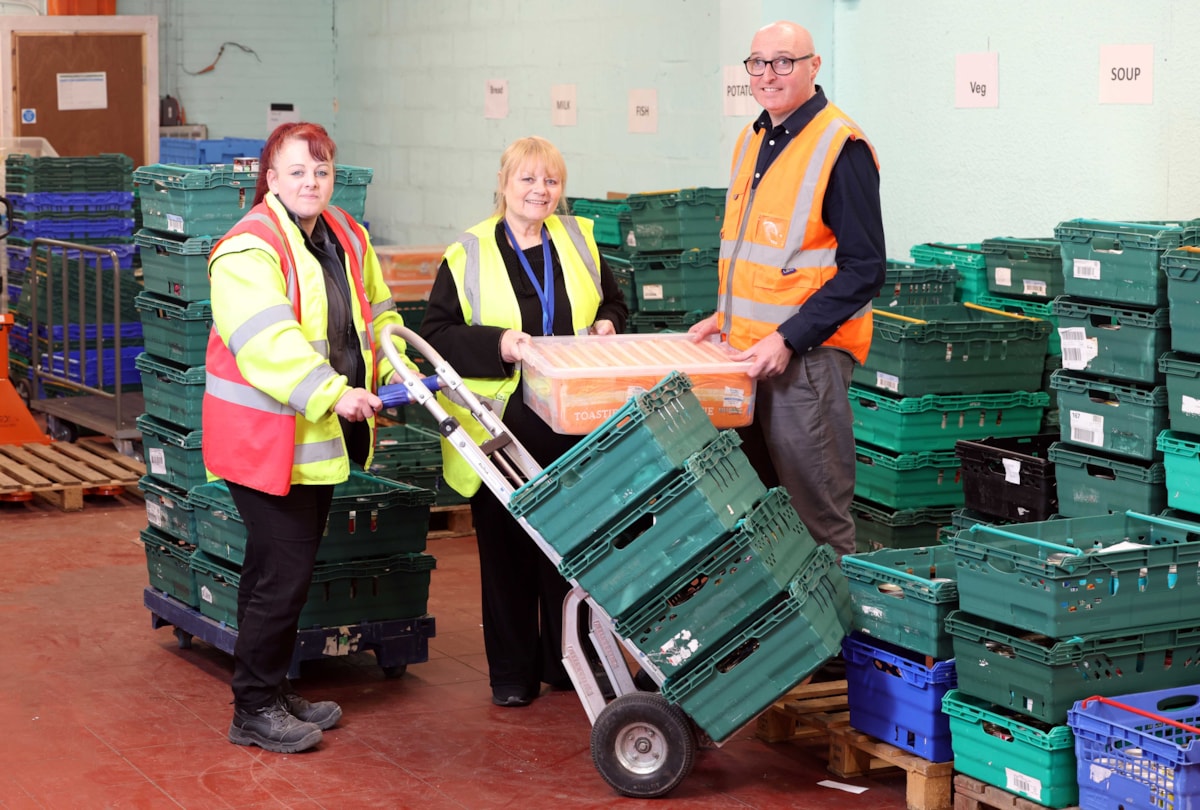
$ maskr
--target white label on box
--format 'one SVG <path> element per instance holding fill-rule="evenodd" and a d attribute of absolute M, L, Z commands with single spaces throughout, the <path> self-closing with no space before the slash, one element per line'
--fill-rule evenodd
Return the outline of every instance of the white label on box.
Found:
<path fill-rule="evenodd" d="M 899 380 L 897 376 L 884 373 L 885 372 L 877 372 L 876 377 L 876 387 L 882 389 L 898 393 L 899 384 Z"/>
<path fill-rule="evenodd" d="M 1006 779 L 1006 789 L 1015 793 L 1023 794 L 1036 801 L 1041 801 L 1041 782 L 1036 778 L 1005 767 Z"/>
<path fill-rule="evenodd" d="M 1098 353 L 1098 338 L 1088 338 L 1084 327 L 1058 328 L 1062 347 L 1062 366 L 1067 369 L 1074 370 L 1083 370 Z"/>
<path fill-rule="evenodd" d="M 994 280 L 996 285 L 1008 287 L 1012 285 L 1011 272 L 1012 274 L 1011 268 L 1007 267 L 996 267 L 995 269 Z"/>
<path fill-rule="evenodd" d="M 1184 395 L 1182 395 L 1181 409 L 1184 414 L 1193 415 L 1200 415 L 1200 399 Z"/>
<path fill-rule="evenodd" d="M 211 590 L 207 585 L 203 585 L 200 590 L 200 594 L 203 601 L 210 604 L 214 602 L 213 594 Z"/>
<path fill-rule="evenodd" d="M 723 401 L 724 408 L 732 408 L 740 410 L 744 405 L 746 397 L 744 390 L 727 386 L 724 388 Z"/>
<path fill-rule="evenodd" d="M 645 300 L 663 300 L 664 296 L 663 292 L 663 288 L 661 284 L 644 284 L 642 287 L 642 298 Z"/>
<path fill-rule="evenodd" d="M 1070 426 L 1070 441 L 1100 447 L 1104 447 L 1104 418 L 1100 415 L 1071 410 L 1069 422 Z"/>
<path fill-rule="evenodd" d="M 1047 285 L 1044 281 L 1033 279 L 1023 279 L 1023 295 L 1047 297 Z"/>
<path fill-rule="evenodd" d="M 862 613 L 870 617 L 877 619 L 884 619 L 884 611 L 879 607 L 863 604 L 861 608 Z"/>
<path fill-rule="evenodd" d="M 149 454 L 151 473 L 158 475 L 165 475 L 167 472 L 165 460 L 165 454 L 163 448 L 149 448 Z"/>
<path fill-rule="evenodd" d="M 1018 459 L 1003 458 L 1002 462 L 1005 472 L 1005 481 L 1010 484 L 1021 485 L 1021 463 Z"/>
<path fill-rule="evenodd" d="M 1099 260 L 1094 260 L 1080 259 L 1076 258 L 1073 262 L 1073 277 L 1093 280 L 1099 280 L 1100 276 L 1101 266 Z"/>
<path fill-rule="evenodd" d="M 165 523 L 165 514 L 160 504 L 146 499 L 145 504 L 148 522 L 155 527 L 162 527 Z"/>
<path fill-rule="evenodd" d="M 166 214 L 167 224 L 167 228 L 168 232 L 184 233 L 184 223 L 181 216 L 170 214 Z"/>

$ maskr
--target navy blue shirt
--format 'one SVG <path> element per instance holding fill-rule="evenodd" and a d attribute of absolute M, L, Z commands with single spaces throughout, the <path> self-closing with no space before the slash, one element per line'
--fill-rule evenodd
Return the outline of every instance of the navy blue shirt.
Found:
<path fill-rule="evenodd" d="M 885 278 L 886 252 L 879 193 L 879 175 L 870 146 L 863 140 L 847 140 L 833 167 L 822 206 L 822 219 L 837 238 L 836 262 L 838 272 L 803 304 L 795 315 L 780 325 L 777 329 L 796 353 L 806 352 L 828 340 L 844 322 L 851 318 L 879 293 Z M 768 129 L 759 151 L 752 187 L 757 187 L 759 181 L 790 142 L 829 103 L 819 85 L 814 95 L 777 127 L 773 127 L 768 111 L 764 111 L 753 124 L 755 132 Z"/>

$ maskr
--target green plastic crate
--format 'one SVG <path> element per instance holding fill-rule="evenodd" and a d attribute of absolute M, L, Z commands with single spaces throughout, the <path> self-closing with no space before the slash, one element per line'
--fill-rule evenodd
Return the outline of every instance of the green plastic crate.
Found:
<path fill-rule="evenodd" d="M 720 248 L 720 231 L 724 214 L 726 189 L 718 188 L 695 187 L 663 192 L 631 194 L 623 201 L 629 206 L 632 230 L 625 244 L 639 251 L 659 251 Z"/>
<path fill-rule="evenodd" d="M 984 293 L 971 300 L 978 305 L 1006 312 L 1047 321 L 1051 326 L 1048 338 L 1047 349 L 1047 357 L 1061 355 L 1061 341 L 1058 331 L 1058 321 L 1053 311 L 1053 301 L 1038 301 Z"/>
<path fill-rule="evenodd" d="M 208 255 L 215 241 L 214 237 L 173 237 L 142 228 L 134 236 L 134 242 L 138 245 L 146 291 L 167 295 L 186 301 L 201 301 L 210 299 L 210 282 L 208 272 Z"/>
<path fill-rule="evenodd" d="M 953 688 L 942 697 L 942 710 L 949 718 L 956 771 L 1052 808 L 1064 808 L 1078 804 L 1078 789 L 1073 731 L 1067 724 L 1051 725 L 1005 709 Z"/>
<path fill-rule="evenodd" d="M 151 526 L 139 531 L 140 539 L 145 548 L 150 586 L 193 608 L 198 607 L 200 598 L 195 574 L 189 562 L 196 547 Z"/>
<path fill-rule="evenodd" d="M 944 617 L 959 606 L 955 559 L 950 547 L 932 545 L 925 547 L 902 549 L 883 549 L 867 553 L 843 556 L 840 567 L 847 580 L 853 609 L 852 628 L 867 635 L 940 660 L 953 658 L 952 640 L 943 630 Z"/>
<path fill-rule="evenodd" d="M 627 325 L 627 332 L 633 333 L 684 332 L 692 325 L 702 320 L 712 313 L 712 308 L 685 312 L 631 312 Z"/>
<path fill-rule="evenodd" d="M 398 469 L 421 468 L 440 465 L 442 460 L 440 445 L 441 436 L 435 430 L 418 425 L 398 424 L 377 428 L 375 450 L 372 463 Z"/>
<path fill-rule="evenodd" d="M 1158 360 L 1158 367 L 1164 374 L 1168 400 L 1168 421 L 1171 430 L 1200 435 L 1200 356 L 1184 355 L 1174 352 L 1163 353 Z"/>
<path fill-rule="evenodd" d="M 1113 222 L 1084 219 L 1073 219 L 1059 224 L 1055 229 L 1055 236 L 1061 241 L 1064 282 L 1063 290 L 1066 294 L 1094 300 L 1148 307 L 1162 307 L 1168 304 L 1166 277 L 1159 267 L 1164 252 L 1182 245 L 1184 223 L 1156 221 L 1148 222 Z"/>
<path fill-rule="evenodd" d="M 676 313 L 715 308 L 718 296 L 718 266 L 714 263 L 710 265 L 681 265 L 674 268 L 650 269 L 635 268 L 633 275 L 637 313 Z"/>
<path fill-rule="evenodd" d="M 1062 364 L 1064 368 L 1103 377 L 1148 384 L 1160 384 L 1164 379 L 1156 364 L 1158 357 L 1167 350 L 1171 342 L 1169 310 L 1165 307 L 1149 311 L 1125 306 L 1086 301 L 1061 296 L 1052 303 L 1058 319 L 1058 330 L 1062 343 Z"/>
<path fill-rule="evenodd" d="M 1114 632 L 1173 621 L 1195 613 L 1200 584 L 1194 573 L 1200 560 L 1200 524 L 1131 512 L 998 526 L 976 524 L 949 537 L 946 542 L 955 552 L 961 609 L 1054 638 L 1097 632 Z"/>
<path fill-rule="evenodd" d="M 930 394 L 918 397 L 899 397 L 857 385 L 851 385 L 849 395 L 856 439 L 878 447 L 898 452 L 953 449 L 957 440 L 1028 435 L 1037 431 L 1050 401 L 1050 395 L 1042 391 L 965 395 L 944 395 Z"/>
<path fill-rule="evenodd" d="M 525 519 L 561 556 L 566 557 L 586 544 L 602 528 L 681 466 L 691 455 L 717 438 L 717 431 L 692 390 L 692 382 L 684 375 L 674 371 L 648 392 L 632 398 L 578 444 L 513 493 L 507 506 L 514 516 Z"/>
<path fill-rule="evenodd" d="M 958 272 L 955 267 L 948 265 L 933 265 L 887 259 L 884 283 L 874 306 L 884 307 L 951 304 L 955 302 Z"/>
<path fill-rule="evenodd" d="M 984 309 L 968 304 L 877 309 L 874 314 L 874 334 L 866 364 L 855 366 L 852 375 L 853 382 L 905 396 L 916 396 L 933 393 L 965 394 L 1000 391 L 1036 391 L 1041 381 L 1043 359 L 1046 354 L 1050 325 L 1044 321 Z"/>
<path fill-rule="evenodd" d="M 1200 451 L 1200 442 L 1194 434 L 1178 434 L 1173 431 L 1163 431 L 1157 438 L 1158 448 L 1164 452 L 1164 461 L 1167 495 L 1167 501 L 1170 507 L 1200 513 L 1200 461 L 1197 456 Z"/>
<path fill-rule="evenodd" d="M 351 560 L 416 553 L 425 550 L 430 508 L 435 496 L 431 491 L 353 470 L 347 481 L 335 486 L 330 513 L 317 555 L 319 563 L 339 563 Z M 239 565 L 244 561 L 247 537 L 244 524 L 225 482 L 214 482 L 193 489 L 189 496 L 196 510 L 196 544 L 209 556 Z"/>
<path fill-rule="evenodd" d="M 1167 279 L 1167 294 L 1169 305 L 1171 333 L 1171 348 L 1177 351 L 1194 351 L 1200 344 L 1200 284 L 1196 283 L 1200 275 L 1200 247 L 1189 245 L 1166 251 L 1163 255 L 1160 266 Z"/>
<path fill-rule="evenodd" d="M 1094 695 L 1111 696 L 1194 684 L 1200 676 L 1200 659 L 1184 653 L 1200 646 L 1200 619 L 1192 618 L 1154 625 L 1144 624 L 1120 631 L 1120 635 L 1095 631 L 1062 639 L 1033 633 L 959 610 L 949 613 L 944 626 L 953 638 L 959 690 L 1004 708 L 1057 726 L 1066 723 L 1068 711 L 1077 700 Z"/>
<path fill-rule="evenodd" d="M 154 230 L 186 236 L 222 237 L 252 207 L 258 173 L 237 171 L 230 164 L 198 165 L 156 164 L 135 169 L 132 180 L 137 188 L 144 226 Z M 366 187 L 372 180 L 373 169 L 339 165 L 335 169 L 335 184 L 331 203 L 344 209 L 358 221 L 364 219 Z"/>
<path fill-rule="evenodd" d="M 630 316 L 637 312 L 637 298 L 634 280 L 635 273 L 631 260 L 628 256 L 621 256 L 610 253 L 602 253 L 602 257 L 610 269 L 626 303 Z M 631 328 L 626 331 L 633 331 Z"/>
<path fill-rule="evenodd" d="M 166 422 L 189 429 L 197 430 L 201 428 L 202 405 L 206 379 L 205 366 L 181 367 L 143 352 L 135 358 L 135 365 L 142 374 L 142 387 L 145 404 L 145 412 Z"/>
<path fill-rule="evenodd" d="M 950 523 L 953 507 L 938 507 L 897 509 L 873 503 L 856 497 L 852 502 L 851 510 L 856 532 L 856 552 L 864 553 L 882 549 L 903 549 L 926 546 L 937 542 L 940 528 Z"/>
<path fill-rule="evenodd" d="M 1058 442 L 1050 446 L 1048 457 L 1054 464 L 1058 499 L 1058 514 L 1065 517 L 1082 517 L 1122 512 L 1129 510 L 1146 513 L 1160 512 L 1166 506 L 1165 467 L 1162 461 L 1148 462 L 1117 458 L 1107 454 Z"/>
<path fill-rule="evenodd" d="M 1027 297 L 1047 301 L 1063 293 L 1063 280 L 1060 243 L 1056 239 L 1046 238 L 1027 238 L 998 237 L 984 240 L 981 244 L 987 266 L 987 279 L 988 291 L 995 295 Z"/>
<path fill-rule="evenodd" d="M 1161 459 L 1161 453 L 1155 448 L 1154 437 L 1168 425 L 1167 391 L 1164 385 L 1149 388 L 1094 378 L 1064 369 L 1051 374 L 1051 388 L 1057 392 L 1058 408 L 1064 418 L 1060 417 L 1062 440 L 1120 455 L 1148 461 Z"/>
<path fill-rule="evenodd" d="M 573 215 L 590 219 L 594 222 L 594 238 L 597 245 L 616 246 L 624 245 L 632 230 L 632 222 L 630 214 L 630 206 L 622 200 L 612 200 L 579 198 L 571 201 L 571 211 Z"/>
<path fill-rule="evenodd" d="M 962 506 L 963 494 L 959 475 L 960 461 L 953 450 L 900 453 L 872 447 L 856 442 L 856 466 L 855 497 L 872 501 L 891 508 L 947 507 Z"/>
<path fill-rule="evenodd" d="M 692 564 L 684 566 L 646 604 L 614 624 L 618 635 L 629 639 L 666 678 L 677 676 L 702 659 L 709 650 L 746 623 L 766 605 L 772 603 L 815 556 L 818 547 L 796 514 L 786 490 L 777 487 L 751 509 L 711 553 Z"/>
<path fill-rule="evenodd" d="M 149 474 L 185 491 L 208 482 L 202 456 L 201 439 L 203 433 L 199 430 L 187 430 L 164 422 L 148 414 L 142 414 L 136 418 L 135 423 L 142 435 L 146 468 Z"/>
<path fill-rule="evenodd" d="M 195 511 L 187 492 L 147 474 L 139 480 L 139 487 L 143 492 L 148 522 L 150 526 L 169 536 L 194 545 L 196 541 L 195 520 Z"/>
<path fill-rule="evenodd" d="M 914 261 L 927 264 L 952 265 L 958 270 L 955 296 L 957 301 L 975 301 L 979 296 L 987 293 L 987 274 L 986 257 L 982 252 L 980 243 L 950 244 L 933 242 L 915 245 L 909 251 Z"/>
<path fill-rule="evenodd" d="M 768 491 L 740 447 L 741 439 L 730 429 L 684 461 L 682 470 L 629 505 L 617 520 L 605 526 L 577 553 L 563 559 L 558 569 L 564 577 L 582 587 L 609 616 L 619 621 L 663 589 L 678 568 L 709 552 Z"/>
<path fill-rule="evenodd" d="M 836 561 L 836 554 L 829 546 L 821 545 L 813 562 L 790 584 L 784 597 L 771 604 L 747 625 L 682 676 L 668 679 L 662 686 L 662 695 L 670 702 L 678 705 L 715 743 L 723 742 L 839 652 L 850 623 L 849 591 Z"/>
<path fill-rule="evenodd" d="M 205 366 L 207 345 L 212 324 L 211 306 L 207 301 L 191 302 L 147 292 L 138 293 L 134 302 L 143 324 L 143 336 L 146 350 L 150 353 L 184 367 Z"/>
<path fill-rule="evenodd" d="M 417 617 L 426 615 L 431 572 L 436 566 L 435 558 L 424 554 L 399 554 L 390 556 L 317 564 L 314 570 L 306 602 L 299 619 L 299 628 L 328 627 Z M 198 550 L 190 559 L 196 575 L 200 594 L 199 608 L 201 614 L 237 630 L 237 593 L 241 575 L 240 569 Z"/>

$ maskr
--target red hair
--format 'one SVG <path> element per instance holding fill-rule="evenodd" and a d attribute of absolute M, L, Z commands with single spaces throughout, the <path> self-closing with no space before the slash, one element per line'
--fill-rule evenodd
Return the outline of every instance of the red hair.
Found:
<path fill-rule="evenodd" d="M 333 163 L 336 155 L 336 145 L 322 125 L 306 122 L 280 124 L 271 134 L 265 144 L 260 157 L 260 165 L 253 204 L 257 205 L 262 201 L 268 191 L 267 172 L 287 139 L 299 139 L 308 143 L 310 156 L 317 161 Z"/>

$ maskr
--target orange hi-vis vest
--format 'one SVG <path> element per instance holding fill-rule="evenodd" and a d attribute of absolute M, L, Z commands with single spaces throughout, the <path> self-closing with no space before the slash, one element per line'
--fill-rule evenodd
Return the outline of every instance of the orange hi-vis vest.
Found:
<path fill-rule="evenodd" d="M 796 313 L 808 298 L 838 272 L 836 262 L 837 238 L 822 220 L 823 201 L 834 163 L 848 139 L 866 139 L 860 128 L 830 103 L 791 140 L 760 179 L 757 188 L 752 188 L 757 156 L 768 128 L 755 132 L 751 124 L 744 129 L 735 152 L 722 229 L 719 264 L 718 325 L 723 336 L 733 347 L 743 351 L 767 336 Z M 840 327 L 823 345 L 843 349 L 863 363 L 868 355 L 873 327 L 870 302 Z"/>
<path fill-rule="evenodd" d="M 274 495 L 287 495 L 293 481 L 334 482 L 348 474 L 348 458 L 336 414 L 328 418 L 337 429 L 315 430 L 297 417 L 312 390 L 310 386 L 337 374 L 327 362 L 297 386 L 288 402 L 281 402 L 248 382 L 237 365 L 236 355 L 243 342 L 236 333 L 223 339 L 214 323 L 206 350 L 206 384 L 202 413 L 202 453 L 209 474 Z M 254 207 L 211 249 L 210 261 L 214 260 L 222 243 L 246 233 L 262 241 L 277 257 L 296 322 L 300 324 L 311 344 L 327 357 L 326 324 L 306 319 L 293 249 L 277 213 L 265 201 Z M 359 310 L 360 336 L 365 335 L 369 388 L 375 391 L 377 369 L 372 309 L 363 281 L 363 265 L 368 243 L 365 232 L 344 210 L 331 206 L 322 215 L 326 225 L 345 253 Z M 278 359 L 281 366 L 287 365 L 287 358 Z M 247 324 L 254 325 L 252 312 Z"/>

